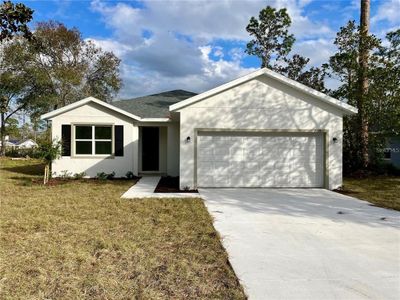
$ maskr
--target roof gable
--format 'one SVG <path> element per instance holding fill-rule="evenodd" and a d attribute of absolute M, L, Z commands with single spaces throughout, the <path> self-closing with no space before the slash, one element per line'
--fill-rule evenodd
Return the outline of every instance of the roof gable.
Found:
<path fill-rule="evenodd" d="M 141 118 L 135 115 L 125 111 L 105 102 L 93 97 L 88 97 L 81 100 L 65 106 L 45 114 L 41 116 L 41 119 L 44 120 L 50 119 L 56 117 L 56 116 L 82 106 L 91 102 L 95 103 L 103 107 L 105 107 L 112 110 L 136 120 L 140 120 Z"/>
<path fill-rule="evenodd" d="M 266 76 L 279 82 L 289 86 L 312 97 L 317 99 L 340 110 L 346 114 L 351 114 L 359 112 L 356 108 L 343 102 L 295 81 L 288 78 L 270 70 L 265 68 L 259 70 L 237 79 L 205 92 L 196 96 L 190 98 L 170 106 L 170 111 L 177 111 L 183 108 L 191 105 L 219 93 L 240 85 L 251 80 L 261 76 Z"/>

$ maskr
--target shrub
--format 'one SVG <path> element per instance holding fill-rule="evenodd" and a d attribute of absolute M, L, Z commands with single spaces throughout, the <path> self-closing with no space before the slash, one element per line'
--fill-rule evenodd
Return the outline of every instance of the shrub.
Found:
<path fill-rule="evenodd" d="M 108 175 L 107 173 L 103 172 L 98 172 L 96 176 L 97 179 L 102 180 L 106 180 Z"/>
<path fill-rule="evenodd" d="M 87 175 L 86 174 L 85 172 L 80 172 L 82 173 L 75 173 L 73 176 L 74 179 L 78 180 L 83 178 Z"/>
<path fill-rule="evenodd" d="M 98 173 L 97 173 L 96 177 L 98 178 L 96 179 L 103 180 L 110 180 L 114 178 L 115 176 L 115 172 L 110 173 L 100 172 Z"/>
<path fill-rule="evenodd" d="M 72 173 L 70 172 L 67 171 L 69 170 L 63 170 L 60 172 L 60 176 L 58 176 L 62 179 L 70 179 L 72 177 Z"/>
<path fill-rule="evenodd" d="M 24 157 L 37 158 L 41 158 L 39 153 L 38 148 L 7 148 L 6 151 L 5 155 L 9 157 Z"/>
<path fill-rule="evenodd" d="M 135 177 L 132 171 L 128 171 L 125 176 L 126 176 L 127 179 L 133 179 Z"/>

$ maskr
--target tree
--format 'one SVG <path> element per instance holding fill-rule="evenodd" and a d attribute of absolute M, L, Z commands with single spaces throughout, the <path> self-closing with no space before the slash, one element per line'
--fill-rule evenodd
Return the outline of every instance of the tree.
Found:
<path fill-rule="evenodd" d="M 34 35 L 35 41 L 32 43 L 28 43 L 31 52 L 34 56 L 32 62 L 37 72 L 36 73 L 41 77 L 42 97 L 41 106 L 31 115 L 36 116 L 44 112 L 64 106 L 88 96 L 93 96 L 105 101 L 110 101 L 119 90 L 121 86 L 121 80 L 119 76 L 119 67 L 120 61 L 113 53 L 104 51 L 90 42 L 83 40 L 80 33 L 76 28 L 69 29 L 60 23 L 52 21 L 39 23 L 36 28 Z"/>
<path fill-rule="evenodd" d="M 246 52 L 251 55 L 257 55 L 261 60 L 261 67 L 267 67 L 290 78 L 320 91 L 325 91 L 324 81 L 326 74 L 324 67 L 319 68 L 315 67 L 307 68 L 310 59 L 296 54 L 289 58 L 288 56 L 295 41 L 294 35 L 288 33 L 291 23 L 290 17 L 285 8 L 278 10 L 268 6 L 260 11 L 258 19 L 252 16 L 246 28 L 247 32 L 254 38 L 247 44 Z"/>
<path fill-rule="evenodd" d="M 0 43 L 8 39 L 12 39 L 15 35 L 19 34 L 28 39 L 30 39 L 32 35 L 27 24 L 32 20 L 33 10 L 27 7 L 23 3 L 14 4 L 10 1 L 4 1 L 0 6 Z"/>
<path fill-rule="evenodd" d="M 327 74 L 326 66 L 318 67 L 313 67 L 306 69 L 310 59 L 302 56 L 298 54 L 294 54 L 291 58 L 284 58 L 284 64 L 275 67 L 275 70 L 289 78 L 313 88 L 322 92 L 327 92 L 325 85 L 325 78 Z"/>
<path fill-rule="evenodd" d="M 14 137 L 20 137 L 19 126 L 18 128 L 19 123 L 17 119 L 13 118 L 9 118 L 6 123 L 5 130 L 5 135 L 11 136 Z"/>
<path fill-rule="evenodd" d="M 370 0 L 361 0 L 360 28 L 359 43 L 359 92 L 357 95 L 357 104 L 359 120 L 359 127 L 362 164 L 364 168 L 368 167 L 369 162 L 368 139 L 369 135 L 368 130 L 368 119 L 365 106 L 367 101 L 369 84 L 368 77 L 368 59 L 369 53 L 368 40 L 369 30 L 370 8 Z"/>
<path fill-rule="evenodd" d="M 368 121 L 368 159 L 370 168 L 379 165 L 386 137 L 400 134 L 400 87 L 398 83 L 400 79 L 400 30 L 386 34 L 388 46 L 382 46 L 381 41 L 371 34 L 366 37 L 364 47 L 368 48 L 368 61 L 366 66 L 368 82 L 368 91 L 362 103 L 364 116 Z M 361 30 L 354 21 L 350 21 L 337 33 L 335 44 L 338 50 L 329 60 L 329 71 L 331 76 L 339 80 L 341 84 L 331 95 L 354 106 L 359 106 L 360 88 L 360 50 L 359 45 Z M 343 154 L 345 173 L 360 169 L 365 169 L 362 141 L 360 116 L 355 116 L 345 116 L 344 121 Z"/>
<path fill-rule="evenodd" d="M 9 64 L 12 59 L 22 61 L 13 55 L 8 51 L 4 49 L 5 45 L 2 43 L 11 40 L 15 36 L 19 35 L 30 40 L 32 35 L 27 24 L 32 20 L 33 10 L 20 3 L 18 4 L 14 4 L 9 1 L 4 1 L 0 6 L 0 43 L 2 55 L 0 57 L 0 122 L 0 133 L 1 143 L 0 156 L 4 156 L 5 152 L 5 146 L 6 124 L 10 117 L 28 105 L 27 100 L 16 95 L 26 94 L 27 91 L 23 85 L 23 79 L 24 75 L 18 73 L 18 68 L 13 69 Z M 13 102 L 17 103 L 17 107 L 12 107 Z M 12 73 L 12 68 L 15 73 Z"/>
<path fill-rule="evenodd" d="M 375 132 L 379 132 L 386 136 L 400 136 L 400 71 L 400 29 L 386 33 L 387 46 L 378 48 L 380 49 L 373 55 L 378 57 L 378 63 L 371 77 L 369 93 L 372 99 L 377 99 L 373 102 L 372 113 L 369 117 L 370 127 Z"/>
<path fill-rule="evenodd" d="M 6 125 L 9 119 L 19 112 L 24 110 L 28 111 L 35 108 L 40 95 L 39 83 L 35 71 L 31 66 L 30 62 L 32 55 L 24 45 L 21 39 L 15 39 L 3 46 L 0 58 L 0 111 L 1 127 L 0 129 L 2 145 L 4 145 L 4 140 L 6 133 Z M 3 156 L 5 152 L 5 147 L 2 146 L 1 151 L 1 155 Z"/>
<path fill-rule="evenodd" d="M 261 67 L 266 67 L 273 69 L 274 66 L 271 61 L 273 59 L 277 62 L 284 57 L 290 52 L 295 39 L 293 35 L 288 33 L 288 30 L 291 24 L 291 20 L 285 8 L 278 10 L 268 6 L 259 12 L 259 18 L 251 17 L 250 21 L 246 28 L 247 32 L 254 38 L 247 44 L 247 48 L 246 52 L 251 55 L 256 55 L 262 60 Z"/>
<path fill-rule="evenodd" d="M 374 59 L 376 62 L 369 73 L 369 88 L 368 93 L 371 103 L 368 111 L 367 111 L 369 135 L 369 146 L 370 160 L 373 165 L 380 161 L 383 155 L 382 149 L 386 147 L 387 138 L 395 136 L 400 136 L 400 42 L 400 29 L 386 34 L 387 46 L 381 46 L 378 50 L 372 54 L 370 59 Z"/>
<path fill-rule="evenodd" d="M 45 162 L 44 177 L 44 181 L 42 183 L 47 184 L 51 175 L 51 165 L 54 160 L 60 157 L 61 153 L 61 145 L 60 141 L 53 141 L 50 139 L 49 139 L 42 141 L 39 145 L 38 149 L 38 153 L 39 157 L 43 159 Z"/>

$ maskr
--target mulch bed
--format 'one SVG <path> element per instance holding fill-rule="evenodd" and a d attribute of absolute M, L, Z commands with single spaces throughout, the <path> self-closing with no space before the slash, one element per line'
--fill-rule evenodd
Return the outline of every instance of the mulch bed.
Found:
<path fill-rule="evenodd" d="M 180 190 L 179 187 L 179 177 L 173 177 L 167 176 L 161 178 L 154 192 L 157 193 L 198 193 L 198 190 Z"/>
<path fill-rule="evenodd" d="M 121 183 L 129 181 L 136 182 L 137 182 L 140 177 L 136 177 L 132 179 L 124 178 L 118 178 L 106 179 L 102 180 L 97 178 L 82 178 L 78 179 L 70 178 L 61 178 L 58 177 L 54 178 L 50 178 L 46 185 L 49 186 L 56 186 L 65 184 L 73 182 L 78 182 L 82 183 L 83 182 L 99 184 L 104 184 L 104 183 L 112 181 L 116 183 Z M 31 183 L 35 185 L 43 185 L 43 179 L 41 178 L 39 179 L 31 179 Z"/>

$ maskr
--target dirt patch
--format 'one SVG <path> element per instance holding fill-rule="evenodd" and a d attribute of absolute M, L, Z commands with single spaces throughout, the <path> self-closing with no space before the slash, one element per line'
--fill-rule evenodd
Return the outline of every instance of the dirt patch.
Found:
<path fill-rule="evenodd" d="M 183 190 L 179 189 L 179 177 L 175 177 L 167 176 L 161 178 L 154 192 L 157 193 L 198 193 L 198 190 Z"/>

